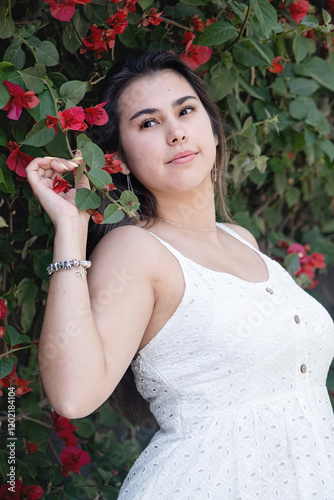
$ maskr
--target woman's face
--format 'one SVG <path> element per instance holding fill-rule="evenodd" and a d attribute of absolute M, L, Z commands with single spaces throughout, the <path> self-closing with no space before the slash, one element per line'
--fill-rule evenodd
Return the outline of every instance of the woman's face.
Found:
<path fill-rule="evenodd" d="M 130 84 L 120 96 L 119 105 L 121 140 L 126 163 L 129 169 L 144 186 L 157 196 L 162 192 L 186 192 L 211 183 L 211 170 L 214 164 L 216 153 L 216 139 L 214 135 L 209 117 L 199 98 L 190 84 L 179 74 L 171 70 L 164 70 L 153 76 L 142 77 Z"/>

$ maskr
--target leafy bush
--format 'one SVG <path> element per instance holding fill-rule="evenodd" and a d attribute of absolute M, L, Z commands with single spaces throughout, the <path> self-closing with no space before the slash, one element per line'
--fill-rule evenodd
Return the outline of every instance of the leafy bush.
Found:
<path fill-rule="evenodd" d="M 116 203 L 112 200 L 105 213 L 98 212 L 100 202 L 96 192 L 102 190 L 108 198 L 113 187 L 112 176 L 119 166 L 111 155 L 105 155 L 86 133 L 94 123 L 97 129 L 105 119 L 103 104 L 98 101 L 99 90 L 108 69 L 134 47 L 174 49 L 194 69 L 199 71 L 222 111 L 223 120 L 228 124 L 229 146 L 233 154 L 229 170 L 230 192 L 227 201 L 236 221 L 250 229 L 268 253 L 280 260 L 303 287 L 313 289 L 316 283 L 315 269 L 320 269 L 334 262 L 333 232 L 334 156 L 332 113 L 334 84 L 333 27 L 331 20 L 334 4 L 329 0 L 326 11 L 304 0 L 280 4 L 266 0 L 232 1 L 183 0 L 170 2 L 145 0 L 0 0 L 1 75 L 0 90 L 0 187 L 2 213 L 0 252 L 2 295 L 0 314 L 4 326 L 0 327 L 3 346 L 0 362 L 0 383 L 4 388 L 2 421 L 9 420 L 8 435 L 3 434 L 4 447 L 0 454 L 0 467 L 4 482 L 10 477 L 10 431 L 14 432 L 16 457 L 15 468 L 17 498 L 99 498 L 114 499 L 128 469 L 140 450 L 135 431 L 105 404 L 91 416 L 72 423 L 52 413 L 39 380 L 36 351 L 48 286 L 46 267 L 52 260 L 53 227 L 25 181 L 25 169 L 31 158 L 44 155 L 70 158 L 78 147 L 82 152 L 93 188 L 92 193 L 79 189 L 76 200 L 80 209 L 90 209 L 96 223 L 117 222 L 127 213 L 134 217 L 139 204 L 131 192 L 125 192 Z M 14 390 L 16 401 L 15 429 L 11 427 L 11 412 L 7 413 L 7 401 Z M 0 489 L 3 498 L 12 498 L 9 482 Z M 59 178 L 55 187 L 59 192 L 67 187 L 67 183 Z M 116 434 L 123 436 L 121 445 Z"/>

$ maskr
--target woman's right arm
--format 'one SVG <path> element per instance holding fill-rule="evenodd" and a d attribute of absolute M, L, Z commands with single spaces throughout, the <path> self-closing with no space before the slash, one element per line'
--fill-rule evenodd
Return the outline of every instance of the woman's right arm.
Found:
<path fill-rule="evenodd" d="M 79 418 L 91 413 L 109 397 L 126 370 L 136 352 L 154 308 L 154 280 L 149 258 L 144 250 L 143 231 L 136 228 L 121 228 L 106 235 L 94 251 L 92 257 L 92 266 L 88 272 L 90 284 L 75 273 L 75 269 L 56 271 L 51 277 L 46 309 L 39 347 L 39 364 L 44 387 L 52 405 L 57 412 L 68 418 Z M 27 169 L 28 179 L 35 194 L 55 225 L 54 262 L 69 259 L 85 260 L 85 251 L 89 215 L 84 212 L 78 212 L 74 202 L 75 190 L 57 195 L 52 190 L 53 176 L 64 171 L 57 160 L 35 159 Z M 85 177 L 78 187 L 89 187 Z M 133 244 L 134 232 L 138 232 L 138 243 Z M 70 169 L 74 166 L 61 160 Z"/>

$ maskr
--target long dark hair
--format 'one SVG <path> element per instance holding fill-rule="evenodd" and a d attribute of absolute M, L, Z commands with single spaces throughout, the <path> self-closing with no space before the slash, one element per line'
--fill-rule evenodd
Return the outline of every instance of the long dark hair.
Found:
<path fill-rule="evenodd" d="M 213 132 L 217 139 L 216 157 L 217 177 L 215 184 L 215 194 L 219 202 L 221 214 L 227 220 L 231 220 L 225 205 L 224 196 L 226 192 L 227 164 L 227 153 L 223 129 L 218 109 L 206 91 L 201 78 L 195 73 L 173 52 L 159 49 L 147 52 L 137 50 L 130 53 L 124 61 L 113 66 L 106 76 L 101 102 L 108 101 L 105 107 L 109 118 L 108 123 L 97 132 L 93 132 L 92 137 L 105 152 L 116 152 L 126 163 L 126 153 L 123 149 L 119 126 L 119 98 L 124 91 L 132 82 L 145 76 L 152 76 L 164 70 L 173 70 L 185 78 L 196 92 L 210 119 Z M 135 387 L 133 374 L 130 366 L 109 399 L 112 406 L 126 417 L 132 423 L 139 423 L 148 417 L 153 417 L 149 411 L 148 403 L 141 397 Z M 153 194 L 139 182 L 132 173 L 131 178 L 132 187 L 140 202 L 140 218 L 145 221 L 154 221 L 157 216 L 157 203 Z M 88 250 L 88 255 L 102 236 L 107 232 L 120 224 L 99 226 L 90 231 Z M 112 179 L 117 188 L 116 194 L 117 198 L 120 191 L 127 189 L 126 176 L 122 174 L 115 174 Z M 121 224 L 132 224 L 133 220 L 125 217 Z"/>

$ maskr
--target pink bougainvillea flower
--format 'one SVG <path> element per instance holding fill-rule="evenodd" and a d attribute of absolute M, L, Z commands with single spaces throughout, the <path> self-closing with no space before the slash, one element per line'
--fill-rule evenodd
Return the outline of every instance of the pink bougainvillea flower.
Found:
<path fill-rule="evenodd" d="M 52 129 L 50 128 L 54 128 L 56 136 L 58 133 L 58 118 L 50 115 L 46 115 L 47 120 L 46 123 L 47 128 Z"/>
<path fill-rule="evenodd" d="M 99 224 L 101 224 L 103 220 L 104 216 L 98 212 L 97 211 L 93 211 L 91 214 L 91 217 L 94 223 Z"/>
<path fill-rule="evenodd" d="M 66 110 L 58 112 L 58 116 L 62 127 L 64 131 L 68 130 L 68 129 L 72 130 L 83 131 L 87 129 L 87 124 L 84 122 L 85 118 L 85 113 L 82 107 L 71 107 Z"/>
<path fill-rule="evenodd" d="M 1 299 L 3 300 L 0 300 L 0 319 L 1 319 L 5 318 L 8 313 L 8 309 L 5 302 L 5 299 Z"/>
<path fill-rule="evenodd" d="M 11 141 L 6 144 L 8 148 L 11 152 L 6 161 L 8 168 L 13 171 L 19 176 L 23 178 L 27 177 L 26 168 L 33 159 L 34 158 L 22 152 L 19 148 L 16 142 Z"/>
<path fill-rule="evenodd" d="M 315 252 L 308 256 L 308 264 L 317 269 L 325 268 L 326 267 L 325 258 L 324 254 L 317 252 Z"/>
<path fill-rule="evenodd" d="M 20 86 L 9 81 L 5 81 L 3 82 L 9 90 L 10 98 L 6 105 L 1 109 L 7 111 L 7 117 L 14 120 L 18 120 L 22 112 L 22 107 L 29 109 L 33 108 L 38 105 L 40 101 L 33 91 L 26 91 Z"/>
<path fill-rule="evenodd" d="M 208 61 L 210 59 L 212 52 L 211 47 L 190 45 L 188 49 L 185 53 L 181 54 L 180 58 L 193 70 L 197 69 L 201 65 Z"/>
<path fill-rule="evenodd" d="M 301 263 L 306 263 L 307 261 L 306 251 L 305 247 L 301 244 L 297 243 L 294 243 L 290 245 L 287 250 L 287 254 L 296 253 Z"/>
<path fill-rule="evenodd" d="M 311 5 L 309 1 L 307 0 L 297 0 L 296 2 L 292 3 L 288 9 L 290 12 L 292 18 L 298 23 L 306 16 L 310 9 Z"/>
<path fill-rule="evenodd" d="M 204 22 L 203 21 L 199 16 L 200 15 L 196 14 L 191 21 L 191 25 L 192 24 L 195 31 L 202 31 L 205 26 Z"/>
<path fill-rule="evenodd" d="M 121 10 L 115 14 L 111 17 L 108 18 L 106 22 L 111 25 L 117 35 L 123 33 L 126 28 L 128 24 L 128 21 L 126 20 L 127 14 L 125 11 Z"/>
<path fill-rule="evenodd" d="M 85 119 L 90 127 L 93 125 L 102 125 L 106 124 L 108 120 L 108 116 L 106 111 L 102 108 L 107 104 L 108 101 L 104 102 L 96 105 L 95 107 L 85 108 Z"/>
<path fill-rule="evenodd" d="M 57 194 L 64 192 L 65 193 L 69 191 L 72 187 L 70 183 L 65 179 L 64 179 L 61 177 L 56 176 L 53 181 L 53 185 L 52 190 Z"/>
<path fill-rule="evenodd" d="M 75 6 L 79 4 L 83 5 L 87 4 L 92 0 L 42 0 L 45 2 L 49 3 L 49 6 L 51 14 L 55 19 L 62 21 L 69 21 L 73 16 L 75 12 Z"/>
<path fill-rule="evenodd" d="M 83 45 L 80 50 L 80 53 L 84 53 L 89 50 L 96 54 L 98 58 L 102 58 L 100 53 L 104 51 L 108 52 L 108 46 L 110 50 L 115 44 L 116 32 L 114 29 L 104 30 L 92 25 L 90 29 L 91 34 L 87 37 L 83 37 Z"/>
<path fill-rule="evenodd" d="M 26 444 L 26 447 L 27 453 L 32 454 L 38 451 L 38 445 L 36 443 L 32 443 L 32 442 L 28 440 Z"/>
<path fill-rule="evenodd" d="M 29 381 L 22 378 L 18 378 L 15 380 L 15 384 L 14 384 L 16 388 L 15 393 L 16 396 L 19 397 L 33 390 L 33 388 L 28 388 L 28 384 L 33 382 L 34 381 Z"/>
<path fill-rule="evenodd" d="M 272 62 L 272 66 L 270 68 L 269 66 L 269 71 L 273 73 L 279 73 L 283 71 L 284 69 L 282 65 L 277 62 L 281 59 L 281 56 L 278 56 L 274 58 Z"/>
<path fill-rule="evenodd" d="M 88 464 L 91 460 L 91 459 L 87 452 L 73 446 L 70 446 L 63 449 L 60 454 L 61 468 L 63 477 L 67 477 L 71 472 L 76 472 L 80 474 L 80 468 L 84 465 Z"/>
<path fill-rule="evenodd" d="M 106 171 L 111 175 L 122 171 L 121 165 L 121 161 L 111 158 L 113 157 L 115 153 L 111 153 L 113 154 L 105 154 L 106 165 L 101 168 Z"/>

